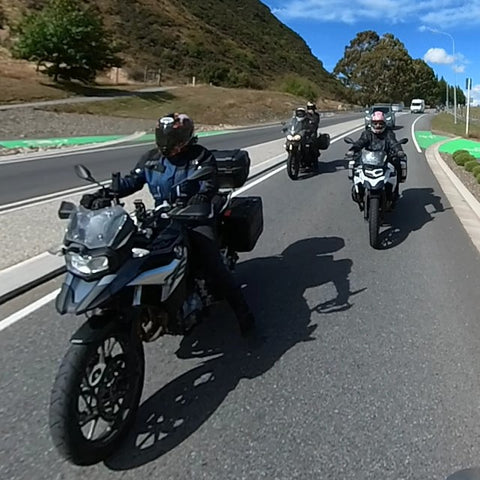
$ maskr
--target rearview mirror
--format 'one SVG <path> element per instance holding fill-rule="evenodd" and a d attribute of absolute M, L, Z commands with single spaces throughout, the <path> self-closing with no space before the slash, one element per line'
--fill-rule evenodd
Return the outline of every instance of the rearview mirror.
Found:
<path fill-rule="evenodd" d="M 399 143 L 400 144 L 406 144 L 410 141 L 409 140 L 408 138 L 404 138 L 400 140 Z"/>
<path fill-rule="evenodd" d="M 93 179 L 92 175 L 88 168 L 83 165 L 79 164 L 78 164 L 74 166 L 74 168 L 75 172 L 78 177 L 84 180 L 88 181 L 92 183 L 96 183 L 95 179 Z"/>
<path fill-rule="evenodd" d="M 353 144 L 354 142 L 354 140 L 350 137 L 345 137 L 344 140 L 345 143 L 349 144 Z"/>
<path fill-rule="evenodd" d="M 75 212 L 76 208 L 74 204 L 71 202 L 66 201 L 62 201 L 58 211 L 58 217 L 61 219 L 68 219 L 71 215 L 71 214 Z"/>

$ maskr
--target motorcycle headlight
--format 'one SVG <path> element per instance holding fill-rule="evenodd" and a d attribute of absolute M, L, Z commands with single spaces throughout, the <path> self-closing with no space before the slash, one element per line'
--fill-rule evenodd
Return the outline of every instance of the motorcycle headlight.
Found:
<path fill-rule="evenodd" d="M 301 140 L 301 136 L 300 134 L 296 134 L 293 138 L 294 141 L 299 141 Z"/>
<path fill-rule="evenodd" d="M 288 136 L 286 137 L 288 141 L 292 141 L 294 138 L 293 136 L 289 134 L 290 135 L 286 135 Z"/>
<path fill-rule="evenodd" d="M 84 256 L 77 253 L 69 252 L 66 256 L 66 261 L 67 269 L 75 273 L 79 273 L 83 275 L 92 275 L 108 270 L 109 266 L 109 260 L 107 256 L 99 256 L 93 257 L 89 255 Z"/>

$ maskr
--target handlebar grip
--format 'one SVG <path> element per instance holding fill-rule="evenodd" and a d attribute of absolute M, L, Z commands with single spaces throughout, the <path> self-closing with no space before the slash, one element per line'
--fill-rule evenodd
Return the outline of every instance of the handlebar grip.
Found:
<path fill-rule="evenodd" d="M 116 173 L 112 173 L 112 178 L 111 191 L 114 193 L 118 193 L 120 190 L 120 172 L 114 172 Z"/>

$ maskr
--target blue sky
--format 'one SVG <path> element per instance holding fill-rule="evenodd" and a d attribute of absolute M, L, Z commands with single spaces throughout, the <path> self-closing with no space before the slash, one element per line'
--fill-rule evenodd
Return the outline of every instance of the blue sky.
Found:
<path fill-rule="evenodd" d="M 280 20 L 304 38 L 314 54 L 321 60 L 328 71 L 332 71 L 338 61 L 343 55 L 345 48 L 359 31 L 373 30 L 380 34 L 392 33 L 403 43 L 413 58 L 423 58 L 439 76 L 443 76 L 449 83 L 454 84 L 456 74 L 457 84 L 464 89 L 466 76 L 473 78 L 473 87 L 472 95 L 476 104 L 480 104 L 480 15 L 480 0 L 330 0 L 262 0 Z M 452 36 L 455 43 L 455 56 L 453 56 Z M 445 33 L 436 33 L 431 30 L 441 31 Z"/>

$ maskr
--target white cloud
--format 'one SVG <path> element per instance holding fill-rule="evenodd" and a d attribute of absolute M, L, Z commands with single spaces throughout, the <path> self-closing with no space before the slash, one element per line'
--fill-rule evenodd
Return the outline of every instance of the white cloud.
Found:
<path fill-rule="evenodd" d="M 280 19 L 311 19 L 326 22 L 335 22 L 351 24 L 359 23 L 368 20 L 386 20 L 392 23 L 398 23 L 410 21 L 420 21 L 426 24 L 444 29 L 457 25 L 468 26 L 480 25 L 480 0 L 428 0 L 422 1 L 412 0 L 282 0 L 277 0 L 278 7 L 272 10 Z"/>
<path fill-rule="evenodd" d="M 454 56 L 447 54 L 444 48 L 430 48 L 425 54 L 423 58 L 425 62 L 436 64 L 452 64 L 455 60 Z"/>
<path fill-rule="evenodd" d="M 451 69 L 457 73 L 464 73 L 466 68 L 466 64 L 470 63 L 463 54 L 459 53 L 455 54 L 455 56 L 450 55 L 442 48 L 430 48 L 423 57 L 424 61 L 431 64 L 451 65 Z"/>

